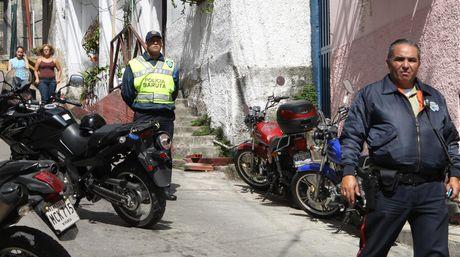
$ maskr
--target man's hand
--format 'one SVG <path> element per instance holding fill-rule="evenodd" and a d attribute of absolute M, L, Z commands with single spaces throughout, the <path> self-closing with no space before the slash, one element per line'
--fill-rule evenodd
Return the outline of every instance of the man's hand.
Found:
<path fill-rule="evenodd" d="M 346 198 L 349 203 L 353 206 L 354 206 L 356 198 L 355 195 L 356 195 L 360 196 L 360 192 L 358 184 L 356 179 L 355 176 L 351 175 L 347 175 L 342 178 L 341 187 L 341 193 L 344 198 Z"/>
<path fill-rule="evenodd" d="M 456 199 L 459 194 L 460 190 L 460 183 L 459 178 L 455 177 L 450 177 L 448 182 L 446 186 L 447 193 L 452 187 L 452 194 L 450 198 L 452 200 Z"/>

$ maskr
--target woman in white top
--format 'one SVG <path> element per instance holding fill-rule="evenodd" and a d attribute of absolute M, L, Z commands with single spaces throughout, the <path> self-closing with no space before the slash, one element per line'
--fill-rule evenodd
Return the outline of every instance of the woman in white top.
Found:
<path fill-rule="evenodd" d="M 16 49 L 16 57 L 13 58 L 9 60 L 8 65 L 7 71 L 10 72 L 8 71 L 14 70 L 15 72 L 15 76 L 24 81 L 25 80 L 29 80 L 30 73 L 29 72 L 29 65 L 28 60 L 23 47 L 19 45 Z"/>

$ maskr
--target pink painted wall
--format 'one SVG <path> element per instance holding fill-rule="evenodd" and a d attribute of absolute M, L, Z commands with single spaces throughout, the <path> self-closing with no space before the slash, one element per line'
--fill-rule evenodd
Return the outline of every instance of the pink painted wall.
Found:
<path fill-rule="evenodd" d="M 332 48 L 331 71 L 331 97 L 333 110 L 337 109 L 345 92 L 342 87 L 342 81 L 349 80 L 356 89 L 383 78 L 388 71 L 385 62 L 389 44 L 398 38 L 406 37 L 420 44 L 422 54 L 421 57 L 422 63 L 419 74 L 419 78 L 441 91 L 446 98 L 450 113 L 456 125 L 460 129 L 460 4 L 459 0 L 426 0 L 388 1 L 356 0 L 348 1 L 343 0 L 339 1 L 331 1 L 331 36 Z M 339 8 L 349 9 L 345 14 L 340 15 Z M 339 17 L 332 17 L 335 13 Z"/>

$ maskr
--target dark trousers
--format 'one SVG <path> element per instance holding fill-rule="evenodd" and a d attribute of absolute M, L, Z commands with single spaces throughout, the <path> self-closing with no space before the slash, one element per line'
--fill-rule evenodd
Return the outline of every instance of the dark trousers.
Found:
<path fill-rule="evenodd" d="M 56 80 L 53 78 L 40 78 L 38 86 L 41 96 L 41 101 L 44 103 L 48 103 L 51 96 L 55 93 L 56 87 Z"/>
<path fill-rule="evenodd" d="M 135 112 L 134 117 L 134 121 L 139 121 L 156 120 L 159 122 L 160 126 L 160 130 L 165 132 L 168 133 L 172 140 L 174 132 L 174 117 L 166 116 L 154 115 L 145 113 Z"/>
<path fill-rule="evenodd" d="M 413 240 L 414 254 L 415 257 L 449 256 L 448 249 L 448 213 L 445 201 L 446 190 L 443 182 L 428 182 L 416 186 L 408 185 L 399 185 L 394 194 L 389 195 L 378 192 L 376 196 L 376 209 L 368 213 L 365 217 L 361 230 L 360 250 L 358 254 L 359 257 L 377 256 L 379 257 L 387 255 L 392 245 L 397 238 L 407 219 L 411 227 Z"/>
<path fill-rule="evenodd" d="M 172 115 L 163 116 L 146 113 L 135 112 L 134 117 L 134 121 L 139 121 L 156 120 L 159 122 L 160 126 L 160 130 L 165 132 L 168 133 L 172 140 L 174 132 L 174 114 L 172 111 Z M 167 186 L 165 189 L 169 194 L 170 187 L 171 186 Z M 170 150 L 168 153 L 172 160 L 172 155 Z M 172 173 L 172 165 L 170 168 L 171 172 Z M 171 175 L 172 178 L 172 174 Z"/>

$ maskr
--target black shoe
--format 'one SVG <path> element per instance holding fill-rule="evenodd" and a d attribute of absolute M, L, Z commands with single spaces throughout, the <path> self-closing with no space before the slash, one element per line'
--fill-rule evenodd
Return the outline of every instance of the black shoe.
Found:
<path fill-rule="evenodd" d="M 170 192 L 167 188 L 165 191 L 166 200 L 172 201 L 176 201 L 177 200 L 177 196 L 171 193 Z"/>

